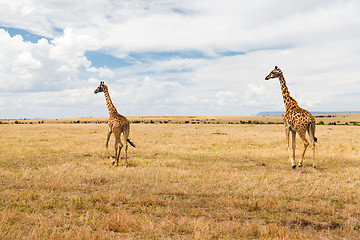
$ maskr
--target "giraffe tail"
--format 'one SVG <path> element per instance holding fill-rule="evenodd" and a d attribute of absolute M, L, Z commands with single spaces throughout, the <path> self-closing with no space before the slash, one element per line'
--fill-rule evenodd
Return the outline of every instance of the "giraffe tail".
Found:
<path fill-rule="evenodd" d="M 309 129 L 308 128 L 310 137 L 313 137 L 313 139 L 315 143 L 317 142 L 317 138 L 315 136 L 315 127 L 316 125 L 314 120 L 311 124 L 310 122 Z"/>
<path fill-rule="evenodd" d="M 133 147 L 136 148 L 136 145 L 128 139 L 127 138 L 127 142 Z"/>

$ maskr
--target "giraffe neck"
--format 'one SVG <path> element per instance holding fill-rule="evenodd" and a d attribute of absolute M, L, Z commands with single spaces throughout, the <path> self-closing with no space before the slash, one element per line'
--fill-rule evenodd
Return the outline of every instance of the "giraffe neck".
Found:
<path fill-rule="evenodd" d="M 286 83 L 285 79 L 282 73 L 281 72 L 281 76 L 279 78 L 281 86 L 282 94 L 284 103 L 286 110 L 291 109 L 298 106 L 297 102 L 291 97 L 288 89 Z"/>
<path fill-rule="evenodd" d="M 107 86 L 105 86 L 104 94 L 106 99 L 106 103 L 107 105 L 110 117 L 114 117 L 118 115 L 118 114 L 117 110 L 113 104 L 109 94 Z"/>

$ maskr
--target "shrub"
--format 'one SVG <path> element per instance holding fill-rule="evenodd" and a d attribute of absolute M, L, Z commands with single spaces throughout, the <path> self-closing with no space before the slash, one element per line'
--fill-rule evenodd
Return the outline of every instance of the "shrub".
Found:
<path fill-rule="evenodd" d="M 316 124 L 319 125 L 325 125 L 324 121 L 320 121 Z"/>

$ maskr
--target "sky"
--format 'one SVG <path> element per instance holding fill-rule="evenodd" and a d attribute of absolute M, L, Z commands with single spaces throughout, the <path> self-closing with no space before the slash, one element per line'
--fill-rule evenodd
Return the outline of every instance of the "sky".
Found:
<path fill-rule="evenodd" d="M 360 0 L 307 0 L 299 1 L 277 0 L 196 0 L 8 0 L 0 0 L 0 119 L 104 117 L 108 115 L 104 94 L 93 94 L 101 81 L 108 85 L 111 98 L 119 113 L 126 116 L 185 115 L 254 115 L 261 111 L 285 111 L 278 79 L 264 81 L 265 76 L 277 65 L 283 71 L 291 96 L 296 99 L 301 107 L 311 111 L 360 111 Z"/>

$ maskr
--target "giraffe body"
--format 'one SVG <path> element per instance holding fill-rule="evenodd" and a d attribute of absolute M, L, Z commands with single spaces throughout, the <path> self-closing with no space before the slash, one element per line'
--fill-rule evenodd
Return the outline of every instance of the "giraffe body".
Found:
<path fill-rule="evenodd" d="M 99 87 L 93 92 L 96 94 L 99 92 L 104 92 L 105 98 L 109 113 L 109 119 L 108 123 L 109 125 L 105 147 L 108 153 L 110 158 L 113 165 L 118 166 L 121 151 L 123 146 L 124 146 L 121 140 L 122 135 L 125 145 L 125 158 L 126 166 L 128 166 L 127 155 L 128 146 L 127 143 L 134 147 L 136 146 L 129 140 L 130 126 L 129 122 L 128 122 L 127 118 L 119 114 L 113 104 L 109 94 L 108 87 L 103 83 L 105 82 L 100 82 Z M 108 145 L 112 132 L 115 137 L 115 160 L 111 155 Z"/>
<path fill-rule="evenodd" d="M 302 167 L 305 153 L 308 146 L 311 144 L 313 152 L 313 167 L 315 167 L 315 144 L 317 140 L 315 136 L 315 126 L 316 128 L 315 120 L 311 113 L 308 111 L 299 107 L 295 99 L 291 97 L 287 87 L 285 79 L 281 70 L 275 66 L 275 69 L 269 73 L 269 74 L 264 80 L 268 80 L 272 78 L 279 78 L 280 83 L 284 102 L 286 108 L 286 112 L 284 116 L 284 121 L 289 157 L 293 168 L 296 168 L 295 158 L 296 140 L 296 133 L 299 135 L 304 145 L 304 149 L 301 156 L 299 163 L 299 167 Z M 310 144 L 306 137 L 306 133 L 308 133 L 310 142 Z M 290 148 L 290 133 L 291 135 L 291 141 L 292 143 Z"/>

